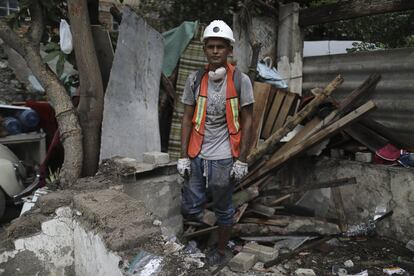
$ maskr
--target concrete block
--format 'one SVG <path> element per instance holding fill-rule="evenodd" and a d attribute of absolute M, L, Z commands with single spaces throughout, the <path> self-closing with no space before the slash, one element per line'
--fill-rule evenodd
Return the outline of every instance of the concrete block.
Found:
<path fill-rule="evenodd" d="M 406 247 L 408 249 L 413 252 L 414 252 L 414 240 L 411 240 L 407 242 Z"/>
<path fill-rule="evenodd" d="M 158 165 L 164 164 L 168 164 L 169 162 L 169 155 L 168 153 L 160 152 L 145 152 L 143 155 L 143 162 L 146 163 Z"/>
<path fill-rule="evenodd" d="M 355 155 L 355 161 L 369 163 L 373 162 L 372 161 L 372 153 L 370 152 L 356 152 Z"/>
<path fill-rule="evenodd" d="M 205 209 L 204 212 L 202 219 L 202 222 L 210 226 L 214 226 L 217 220 L 214 212 L 211 211 L 207 209 Z"/>
<path fill-rule="evenodd" d="M 257 259 L 261 262 L 266 262 L 274 259 L 277 258 L 278 254 L 278 250 L 272 247 L 271 247 L 260 245 L 256 243 L 248 243 L 243 247 L 242 252 L 244 252 L 251 253 L 257 256 Z"/>
<path fill-rule="evenodd" d="M 316 276 L 315 272 L 311 269 L 308 269 L 300 268 L 296 270 L 294 274 L 296 276 Z"/>
<path fill-rule="evenodd" d="M 231 270 L 238 272 L 247 272 L 256 262 L 257 257 L 253 254 L 248 253 L 244 252 L 240 252 L 232 258 L 228 264 Z"/>

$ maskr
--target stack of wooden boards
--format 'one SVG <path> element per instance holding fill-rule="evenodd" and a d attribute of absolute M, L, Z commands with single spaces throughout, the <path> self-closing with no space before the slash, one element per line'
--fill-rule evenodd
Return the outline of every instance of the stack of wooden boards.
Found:
<path fill-rule="evenodd" d="M 366 93 L 373 90 L 380 79 L 380 75 L 372 74 L 359 87 L 352 91 L 343 99 L 335 104 L 336 108 L 322 119 L 315 115 L 319 105 L 329 100 L 333 91 L 343 83 L 343 78 L 339 75 L 333 80 L 302 109 L 295 113 L 298 98 L 295 94 L 275 89 L 267 84 L 255 82 L 254 87 L 255 99 L 253 129 L 254 134 L 252 150 L 248 157 L 249 173 L 242 182 L 237 185 L 233 197 L 233 202 L 238 211 L 235 220 L 234 233 L 240 236 L 265 235 L 291 235 L 297 233 L 299 228 L 303 234 L 301 226 L 306 225 L 309 233 L 324 235 L 337 234 L 345 230 L 341 226 L 324 220 L 310 217 L 294 216 L 278 211 L 284 208 L 280 205 L 295 193 L 307 190 L 352 184 L 356 183 L 355 178 L 338 179 L 327 183 L 318 183 L 305 188 L 292 187 L 288 190 L 270 190 L 265 187 L 271 180 L 274 173 L 289 161 L 303 154 L 309 149 L 338 132 L 347 129 L 358 121 L 375 108 L 375 104 L 372 100 L 359 104 Z M 209 227 L 201 229 L 193 226 L 188 228 L 184 235 L 187 239 L 203 235 L 216 229 L 213 213 L 207 209 L 203 221 Z M 292 139 L 285 143 L 280 143 L 281 139 L 298 125 L 305 121 L 306 118 L 307 122 L 304 126 Z M 256 145 L 260 137 L 265 138 L 264 142 Z M 269 195 L 274 195 L 270 201 L 265 198 Z M 341 220 L 341 214 L 338 212 L 338 219 Z"/>

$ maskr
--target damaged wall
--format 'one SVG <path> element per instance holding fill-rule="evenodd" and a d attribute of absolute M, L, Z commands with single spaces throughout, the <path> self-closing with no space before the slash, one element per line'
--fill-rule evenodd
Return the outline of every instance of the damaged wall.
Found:
<path fill-rule="evenodd" d="M 0 271 L 6 275 L 109 275 L 122 275 L 118 265 L 121 258 L 112 252 L 107 250 L 103 241 L 99 234 L 87 230 L 80 224 L 76 220 L 70 207 L 62 207 L 57 209 L 55 217 L 41 224 L 41 232 L 32 236 L 21 238 L 14 241 L 14 250 L 7 251 L 0 253 Z"/>
<path fill-rule="evenodd" d="M 122 192 L 108 189 L 90 192 L 83 192 L 75 195 L 69 192 L 54 193 L 42 196 L 37 204 L 39 208 L 20 217 L 5 230 L 10 240 L 1 239 L 2 248 L 0 252 L 0 275 L 124 275 L 127 268 L 130 255 L 142 248 L 147 249 L 156 246 L 154 240 L 160 233 L 159 227 L 153 225 L 154 219 L 143 203 L 135 200 Z M 54 211 L 54 206 L 62 204 L 72 206 L 60 207 Z"/>
<path fill-rule="evenodd" d="M 296 165 L 295 171 L 302 173 L 292 176 L 299 183 L 304 186 L 319 182 L 328 182 L 334 179 L 355 177 L 358 184 L 350 185 L 346 185 L 339 188 L 342 194 L 346 219 L 348 223 L 352 225 L 361 223 L 373 218 L 375 211 L 377 207 L 385 207 L 389 210 L 395 211 L 392 216 L 378 223 L 377 234 L 405 242 L 414 238 L 414 232 L 411 230 L 414 226 L 414 170 L 400 167 L 392 167 L 345 160 L 324 159 L 317 162 L 304 162 L 299 166 L 299 161 Z M 326 213 L 334 214 L 335 212 L 328 187 L 328 193 L 314 193 L 315 201 L 314 208 L 318 209 L 327 208 L 331 208 Z M 322 200 L 320 197 L 326 197 Z"/>

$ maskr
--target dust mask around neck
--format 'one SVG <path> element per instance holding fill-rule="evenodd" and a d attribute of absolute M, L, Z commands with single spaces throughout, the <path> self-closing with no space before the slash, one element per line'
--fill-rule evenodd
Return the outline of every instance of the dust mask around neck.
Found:
<path fill-rule="evenodd" d="M 214 81 L 216 81 L 220 80 L 224 78 L 226 74 L 226 70 L 225 67 L 220 67 L 213 71 L 209 71 L 208 74 L 210 79 Z"/>

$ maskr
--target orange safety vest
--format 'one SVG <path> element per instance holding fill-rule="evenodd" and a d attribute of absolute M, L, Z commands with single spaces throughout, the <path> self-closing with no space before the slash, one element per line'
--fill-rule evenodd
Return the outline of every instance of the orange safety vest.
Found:
<path fill-rule="evenodd" d="M 241 133 L 239 112 L 240 108 L 238 95 L 234 85 L 233 76 L 235 68 L 231 64 L 227 64 L 227 71 L 226 76 L 227 80 L 226 87 L 226 117 L 232 156 L 236 158 L 240 156 L 240 145 Z M 192 120 L 193 127 L 191 133 L 187 152 L 191 158 L 195 158 L 200 153 L 203 141 L 205 129 L 205 124 L 207 104 L 208 78 L 208 74 L 206 72 L 201 80 L 200 91 Z"/>

